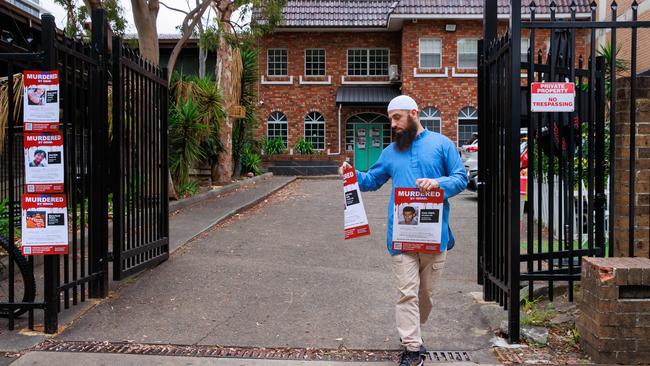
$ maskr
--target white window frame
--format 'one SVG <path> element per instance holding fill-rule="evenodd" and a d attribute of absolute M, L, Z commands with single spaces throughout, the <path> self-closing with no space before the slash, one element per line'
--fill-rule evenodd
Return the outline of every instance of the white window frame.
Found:
<path fill-rule="evenodd" d="M 368 48 L 348 48 L 346 51 L 346 75 L 354 77 L 386 77 L 389 75 L 390 65 L 390 48 L 382 47 L 372 47 Z M 387 50 L 387 67 L 385 75 L 369 75 L 370 67 L 370 50 Z M 366 50 L 366 75 L 354 75 L 350 74 L 350 70 L 349 65 L 350 65 L 349 58 L 349 50 Z"/>
<path fill-rule="evenodd" d="M 323 148 L 316 148 L 316 145 L 312 143 L 315 150 L 320 151 L 324 150 L 326 145 L 326 122 L 323 114 L 317 111 L 311 111 L 306 114 L 304 118 L 303 135 L 304 139 L 311 142 L 312 136 L 307 136 L 307 125 L 323 125 L 323 137 L 322 135 L 323 143 Z M 316 115 L 320 117 L 320 119 L 316 118 L 316 119 L 312 118 L 312 115 Z"/>
<path fill-rule="evenodd" d="M 528 62 L 528 49 L 530 46 L 530 38 L 528 37 L 522 37 L 521 40 L 521 47 L 520 51 L 521 55 L 521 62 Z M 535 60 L 535 55 L 534 51 L 532 55 L 533 57 L 533 63 Z M 524 46 L 524 41 L 526 41 L 526 43 Z"/>
<path fill-rule="evenodd" d="M 471 70 L 475 70 L 477 69 L 477 65 L 476 65 L 472 67 L 465 67 L 461 66 L 460 61 L 459 43 L 462 41 L 472 41 L 472 40 L 476 42 L 476 53 L 475 51 L 476 59 L 477 64 L 478 62 L 477 58 L 478 56 L 478 38 L 472 37 L 466 37 L 462 38 L 458 38 L 457 41 L 456 53 L 457 55 L 457 67 L 458 69 Z"/>
<path fill-rule="evenodd" d="M 457 145 L 460 146 L 466 141 L 461 141 L 460 136 L 460 130 L 461 120 L 466 121 L 476 121 L 475 125 L 478 125 L 478 108 L 471 106 L 465 106 L 459 110 L 457 117 Z M 464 111 L 469 108 L 473 108 L 473 112 L 471 115 L 467 115 Z"/>
<path fill-rule="evenodd" d="M 434 132 L 442 133 L 442 119 L 440 110 L 438 108 L 431 106 L 427 106 L 420 111 L 420 121 L 438 121 L 439 127 L 439 131 L 431 131 Z M 429 109 L 433 111 L 433 114 L 425 113 L 425 111 L 429 110 Z M 436 115 L 437 112 L 437 117 Z"/>
<path fill-rule="evenodd" d="M 326 59 L 327 61 L 327 53 L 325 49 L 323 48 L 306 48 L 304 52 L 304 72 L 303 72 L 305 76 L 313 77 L 326 76 L 327 74 Z M 307 53 L 308 51 L 312 51 L 315 50 L 322 50 L 323 52 L 323 74 L 321 75 L 307 75 Z"/>
<path fill-rule="evenodd" d="M 419 38 L 418 53 L 418 64 L 419 68 L 424 69 L 439 69 L 443 67 L 442 60 L 443 62 L 443 42 L 442 38 L 428 37 L 424 37 L 426 38 Z M 422 41 L 436 41 L 440 42 L 439 66 L 437 67 L 423 67 L 422 64 L 422 51 L 421 53 L 422 47 Z"/>
<path fill-rule="evenodd" d="M 286 48 L 269 48 L 267 49 L 266 62 L 267 67 L 266 74 L 268 76 L 272 76 L 277 77 L 288 76 L 288 60 L 289 58 L 288 53 L 288 49 Z M 286 67 L 287 72 L 283 75 L 270 75 L 269 70 L 269 64 L 270 66 L 269 59 L 269 55 L 270 51 L 275 51 L 277 50 L 281 50 L 285 51 L 287 56 Z"/>
<path fill-rule="evenodd" d="M 281 123 L 285 125 L 287 133 L 286 137 L 286 141 L 284 141 L 285 147 L 285 149 L 288 148 L 289 134 L 288 122 L 288 118 L 284 112 L 278 111 L 274 111 L 269 114 L 269 115 L 267 119 L 267 127 L 266 136 L 267 138 L 271 138 L 269 134 L 270 126 L 272 123 L 275 124 L 279 124 Z M 284 120 L 275 118 L 275 117 L 276 112 L 277 113 L 281 114 L 284 118 Z M 277 136 L 272 137 L 275 138 L 279 136 Z M 274 118 L 273 120 L 271 119 Z"/>

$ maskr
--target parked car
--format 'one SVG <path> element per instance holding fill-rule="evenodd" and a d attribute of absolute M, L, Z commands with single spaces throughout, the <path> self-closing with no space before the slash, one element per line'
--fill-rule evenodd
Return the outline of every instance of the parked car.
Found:
<path fill-rule="evenodd" d="M 478 146 L 479 146 L 477 134 L 473 134 L 471 139 L 467 143 L 463 145 L 459 148 L 461 159 L 465 167 L 468 177 L 468 184 L 467 189 L 471 191 L 477 191 L 478 187 Z"/>

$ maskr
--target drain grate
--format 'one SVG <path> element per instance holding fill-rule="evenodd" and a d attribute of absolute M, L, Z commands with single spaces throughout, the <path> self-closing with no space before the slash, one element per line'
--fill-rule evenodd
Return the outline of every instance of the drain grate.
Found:
<path fill-rule="evenodd" d="M 465 351 L 429 351 L 429 356 L 433 362 L 443 363 L 458 362 L 473 362 L 469 353 Z"/>
<path fill-rule="evenodd" d="M 66 352 L 105 353 L 198 357 L 233 358 L 266 359 L 295 360 L 373 362 L 398 361 L 401 351 L 379 351 L 336 349 L 294 348 L 237 347 L 187 345 L 141 344 L 143 343 L 121 342 L 62 341 L 48 340 L 34 347 L 35 351 Z M 442 363 L 472 361 L 468 352 L 460 351 L 428 352 L 433 362 Z"/>

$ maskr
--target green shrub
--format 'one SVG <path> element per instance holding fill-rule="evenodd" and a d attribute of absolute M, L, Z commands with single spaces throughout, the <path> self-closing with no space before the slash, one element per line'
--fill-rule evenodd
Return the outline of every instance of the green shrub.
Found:
<path fill-rule="evenodd" d="M 261 169 L 262 161 L 260 155 L 252 148 L 250 144 L 246 144 L 243 148 L 241 153 L 241 157 L 242 173 L 246 173 L 251 172 L 256 175 L 260 175 L 262 173 Z"/>
<path fill-rule="evenodd" d="M 177 192 L 181 197 L 185 197 L 194 195 L 198 191 L 199 187 L 198 183 L 196 181 L 192 180 L 184 183 L 178 186 Z"/>
<path fill-rule="evenodd" d="M 266 138 L 263 143 L 263 147 L 265 154 L 270 155 L 276 155 L 281 153 L 285 150 L 285 146 L 284 141 L 280 138 L 275 137 L 277 138 L 275 138 L 270 139 Z"/>
<path fill-rule="evenodd" d="M 312 143 L 302 138 L 296 143 L 295 148 L 298 153 L 302 155 L 309 155 L 314 154 L 315 151 Z"/>
<path fill-rule="evenodd" d="M 8 237 L 9 231 L 8 205 L 8 199 L 5 198 L 0 201 L 0 236 L 7 237 Z"/>
<path fill-rule="evenodd" d="M 206 157 L 202 144 L 205 138 L 206 133 L 209 133 L 209 126 L 201 122 L 201 113 L 198 103 L 194 102 L 190 97 L 186 102 L 180 101 L 173 105 L 170 111 L 169 120 L 170 154 L 170 169 L 175 183 L 178 185 L 179 189 L 189 183 L 189 170 L 197 162 Z"/>

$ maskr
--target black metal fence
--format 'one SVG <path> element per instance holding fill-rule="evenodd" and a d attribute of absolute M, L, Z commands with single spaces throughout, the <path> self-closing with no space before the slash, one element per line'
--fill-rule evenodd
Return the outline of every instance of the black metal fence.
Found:
<path fill-rule="evenodd" d="M 496 11 L 487 10 L 484 16 L 484 37 L 479 52 L 479 135 L 481 139 L 481 153 L 479 157 L 479 283 L 484 284 L 484 300 L 499 302 L 509 312 L 509 341 L 518 343 L 520 320 L 520 290 L 528 285 L 528 298 L 532 299 L 535 284 L 546 283 L 550 300 L 554 298 L 554 285 L 568 285 L 568 300 L 573 300 L 575 282 L 580 280 L 581 256 L 613 255 L 614 219 L 606 213 L 614 213 L 615 151 L 615 134 L 617 123 L 617 73 L 617 52 L 598 55 L 597 29 L 608 30 L 607 40 L 617 49 L 617 30 L 624 29 L 631 31 L 630 90 L 629 131 L 630 139 L 629 172 L 635 172 L 636 96 L 636 76 L 637 32 L 639 28 L 650 28 L 650 22 L 637 21 L 636 1 L 631 7 L 632 21 L 617 21 L 617 3 L 611 3 L 611 21 L 596 21 L 596 3 L 591 4 L 591 20 L 576 21 L 576 3 L 570 4 L 570 15 L 563 20 L 557 20 L 555 2 L 549 5 L 550 20 L 537 21 L 536 14 L 538 8 L 533 1 L 528 8 L 530 15 L 529 20 L 522 20 L 520 11 L 512 11 L 510 27 L 506 34 L 497 37 Z M 530 85 L 536 81 L 567 81 L 576 84 L 575 112 L 530 112 Z M 635 229 L 635 174 L 629 174 L 629 255 L 634 257 Z M 530 31 L 527 61 L 522 62 L 520 54 L 522 29 Z M 548 32 L 550 48 L 543 53 L 536 41 L 536 32 Z M 527 175 L 526 199 L 520 198 L 520 175 Z M 520 156 L 522 149 L 527 148 L 528 164 L 523 170 Z M 587 45 L 582 50 L 575 44 L 578 36 L 588 39 Z M 522 147 L 520 127 L 527 129 L 526 140 Z M 510 9 L 521 9 L 521 1 L 512 0 Z"/>
<path fill-rule="evenodd" d="M 119 279 L 165 260 L 168 254 L 167 178 L 167 118 L 167 85 L 163 71 L 146 63 L 137 55 L 118 46 L 112 58 L 109 52 L 105 12 L 97 10 L 92 13 L 93 34 L 90 41 L 68 38 L 57 32 L 52 15 L 43 15 L 40 29 L 28 49 L 0 43 L 0 77 L 19 79 L 23 70 L 60 70 L 60 127 L 64 137 L 65 191 L 68 209 L 69 253 L 65 255 L 46 255 L 36 261 L 32 255 L 28 258 L 27 273 L 14 271 L 14 262 L 21 264 L 25 259 L 15 250 L 19 237 L 21 195 L 24 191 L 24 154 L 22 144 L 22 116 L 9 102 L 7 124 L 3 136 L 0 175 L 0 201 L 7 200 L 7 237 L 3 242 L 9 247 L 7 279 L 0 281 L 0 316 L 7 317 L 9 330 L 14 328 L 16 317 L 24 312 L 28 313 L 28 327 L 34 330 L 34 310 L 42 309 L 44 331 L 49 334 L 57 331 L 59 311 L 90 298 L 101 298 L 108 294 L 110 270 L 108 262 L 115 258 L 115 278 Z M 22 90 L 16 90 L 8 81 L 6 95 L 10 101 L 17 95 L 21 98 Z M 32 292 L 24 283 L 34 279 L 42 277 Z M 109 96 L 113 89 L 112 122 L 109 117 Z M 109 230 L 112 224 L 114 236 L 111 240 Z M 111 78 L 109 70 L 118 73 Z M 114 251 L 109 253 L 109 241 Z"/>

